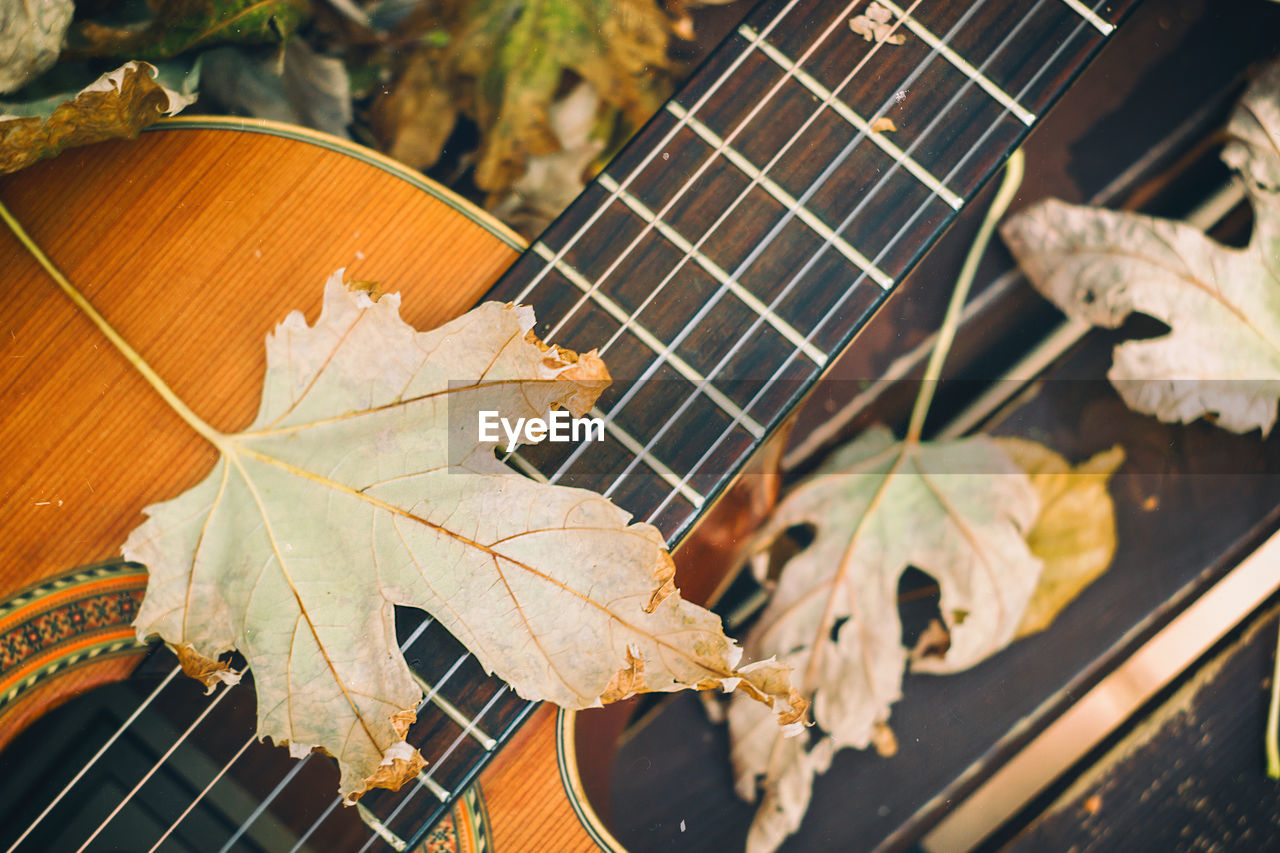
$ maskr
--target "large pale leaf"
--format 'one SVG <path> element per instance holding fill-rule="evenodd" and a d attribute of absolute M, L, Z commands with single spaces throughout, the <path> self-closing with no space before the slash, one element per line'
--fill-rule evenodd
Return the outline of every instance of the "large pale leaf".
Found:
<path fill-rule="evenodd" d="M 145 62 L 128 62 L 113 71 L 106 73 L 78 92 L 26 104 L 0 104 L 0 173 L 12 172 L 71 148 L 115 138 L 131 138 L 163 116 L 177 113 L 195 100 L 193 93 L 166 88 L 157 78 L 157 68 Z"/>
<path fill-rule="evenodd" d="M 1134 311 L 1155 317 L 1172 328 L 1168 335 L 1117 345 L 1108 375 L 1130 408 L 1173 422 L 1189 422 L 1207 414 L 1225 428 L 1242 433 L 1260 427 L 1265 434 L 1275 423 L 1280 386 L 1280 64 L 1273 64 L 1246 93 L 1227 129 L 1234 140 L 1224 149 L 1223 159 L 1242 174 L 1253 206 L 1256 226 L 1249 245 L 1244 250 L 1222 246 L 1186 224 L 1137 215 L 1069 205 L 1050 199 L 1007 221 L 1001 233 L 1034 285 L 1068 315 L 1103 327 L 1117 327 Z"/>
<path fill-rule="evenodd" d="M 237 647 L 254 670 L 260 734 L 288 744 L 296 755 L 319 745 L 340 760 L 342 792 L 352 799 L 374 784 L 392 788 L 416 775 L 422 760 L 403 740 L 421 694 L 395 644 L 393 605 L 425 608 L 521 695 L 582 709 L 641 691 L 738 685 L 775 707 L 780 723 L 791 723 L 804 710 L 781 666 L 769 661 L 737 669 L 741 650 L 722 634 L 718 617 L 681 599 L 671 582 L 673 567 L 660 534 L 593 492 L 532 482 L 497 461 L 493 443 L 479 441 L 477 410 L 493 409 L 509 418 L 546 416 L 552 408 L 587 411 L 609 380 L 600 359 L 544 346 L 531 335 L 533 311 L 490 302 L 432 332 L 419 333 L 399 319 L 397 294 L 374 301 L 362 290 L 348 291 L 337 274 L 327 284 L 322 316 L 311 328 L 298 313 L 289 316 L 267 340 L 267 372 L 259 414 L 247 431 L 218 438 L 222 459 L 203 482 L 176 499 L 147 508 L 148 520 L 130 535 L 123 553 L 149 566 L 150 582 L 136 624 L 140 636 L 158 634 L 177 650 L 185 668 L 210 684 L 234 678 L 215 658 Z"/>
<path fill-rule="evenodd" d="M 814 719 L 822 732 L 813 738 L 780 739 L 768 716 L 735 699 L 730 705 L 729 718 L 738 793 L 748 799 L 762 799 L 749 834 L 748 850 L 771 851 L 799 826 L 809 801 L 814 775 L 827 768 L 836 749 L 889 743 L 886 723 L 908 662 L 898 610 L 899 579 L 908 566 L 926 571 L 939 582 L 941 614 L 951 641 L 943 653 L 913 659 L 912 670 L 937 673 L 964 670 L 1012 641 L 1042 568 L 1025 541 L 1040 505 L 1033 487 L 998 444 L 984 437 L 921 445 L 896 443 L 887 429 L 875 428 L 863 434 L 784 500 L 761 534 L 766 544 L 794 525 L 813 525 L 813 542 L 784 565 L 772 599 L 744 643 L 748 652 L 788 662 L 801 679 L 802 692 L 813 699 Z"/>
<path fill-rule="evenodd" d="M 60 52 L 64 35 L 71 22 L 74 11 L 73 0 L 0 0 L 0 93 L 13 91 L 23 86 L 55 63 Z"/>

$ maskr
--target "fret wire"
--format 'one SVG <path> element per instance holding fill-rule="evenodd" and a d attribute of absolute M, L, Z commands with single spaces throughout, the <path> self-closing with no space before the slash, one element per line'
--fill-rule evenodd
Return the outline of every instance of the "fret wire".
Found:
<path fill-rule="evenodd" d="M 1103 36 L 1108 36 L 1115 30 L 1115 25 L 1108 22 L 1091 9 L 1078 0 L 1062 0 L 1066 5 L 1081 16 L 1098 30 Z"/>
<path fill-rule="evenodd" d="M 625 205 L 683 253 L 681 260 L 659 284 L 641 306 L 634 311 L 628 320 L 629 324 L 686 262 L 691 259 L 711 275 L 724 289 L 731 293 L 756 314 L 761 316 L 785 338 L 804 351 L 819 366 L 825 364 L 827 356 L 809 342 L 790 324 L 769 310 L 761 300 L 728 274 L 723 268 L 700 251 L 701 242 L 715 229 L 704 234 L 697 245 L 692 244 L 674 228 L 663 220 L 632 194 L 621 188 L 608 174 L 601 174 L 597 181 L 607 190 L 616 191 Z M 749 184 L 747 192 L 756 184 Z"/>
<path fill-rule="evenodd" d="M 974 67 L 967 61 L 948 46 L 949 36 L 940 40 L 928 29 L 900 8 L 891 0 L 878 0 L 882 4 L 905 22 L 906 26 L 934 50 L 940 53 L 955 67 L 967 76 L 1028 127 L 1035 122 L 1035 114 L 1027 110 L 992 81 L 979 69 Z"/>
<path fill-rule="evenodd" d="M 996 58 L 1013 40 L 1024 25 L 1047 0 L 1037 0 L 1030 13 L 1022 19 L 1001 41 L 983 63 L 983 68 Z M 1069 42 L 1076 39 L 1084 25 L 1079 23 L 1069 36 L 1061 42 L 1058 48 L 1037 74 L 1032 77 L 1017 94 L 1020 99 L 1036 84 L 1041 74 L 1050 67 Z M 958 90 L 918 137 L 914 145 L 919 145 L 962 96 L 970 83 Z M 944 178 L 949 181 L 982 146 L 982 144 L 995 128 L 993 123 Z M 756 401 L 760 399 L 777 376 L 781 374 L 796 358 L 797 354 L 793 352 L 784 363 L 774 378 L 769 379 L 745 407 L 749 412 Z M 924 208 L 918 208 L 896 237 L 881 251 L 886 254 L 921 214 Z M 723 436 L 705 452 L 687 476 L 692 477 L 711 456 L 723 440 Z M 648 516 L 646 520 L 654 518 L 674 499 L 674 493 L 669 493 L 666 499 Z M 802 268 L 786 286 L 792 287 L 805 272 Z M 834 312 L 820 322 L 811 334 L 816 335 Z M 849 220 L 858 213 L 856 209 L 849 216 Z M 835 305 L 837 310 L 843 303 L 843 299 Z M 719 365 L 710 372 L 714 376 Z M 744 337 L 749 338 L 752 330 Z"/>
<path fill-rule="evenodd" d="M 751 52 L 750 45 L 732 63 L 698 100 L 691 110 L 695 111 L 708 101 L 731 76 Z M 563 260 L 564 255 L 585 235 L 614 198 L 610 197 L 581 225 L 566 243 L 555 255 L 555 261 Z M 683 125 L 678 122 L 650 151 L 632 173 L 620 184 L 623 188 L 627 187 L 670 141 Z M 512 301 L 522 303 L 533 289 L 549 271 L 550 267 L 543 266 Z M 800 0 L 790 0 L 765 29 L 764 33 L 768 35 L 794 8 Z"/>
<path fill-rule="evenodd" d="M 639 324 L 631 323 L 630 332 L 659 356 L 658 363 L 665 361 L 692 383 L 709 385 L 708 396 L 730 416 L 745 416 L 736 404 L 718 389 L 710 385 L 702 374 L 677 355 L 653 333 Z M 610 297 L 589 282 L 573 267 L 564 261 L 557 261 L 549 247 L 540 241 L 534 243 L 532 249 L 584 293 L 583 300 L 589 296 L 603 309 L 621 323 L 625 324 L 635 319 Z M 748 420 L 762 436 L 763 428 L 752 420 Z M 581 301 L 561 321 L 561 325 L 583 301 Z M 558 326 L 545 336 L 549 339 L 559 330 Z"/>
<path fill-rule="evenodd" d="M 651 363 L 642 374 L 633 381 L 631 386 L 618 402 L 614 404 L 606 420 L 606 426 L 612 419 L 638 392 L 639 387 L 653 375 L 661 364 L 660 360 Z M 738 122 L 728 136 L 728 141 L 732 141 L 776 92 L 780 90 L 788 75 L 784 74 L 764 98 L 760 100 L 750 113 Z M 672 349 L 691 333 L 714 306 L 715 302 L 711 301 L 702 306 L 685 325 L 681 332 L 671 343 L 668 348 Z M 839 15 L 834 18 L 832 24 L 815 39 L 814 43 L 802 54 L 801 61 L 811 55 L 842 22 L 848 10 L 855 6 L 855 2 Z M 700 238 L 695 248 L 701 245 L 727 217 L 756 183 L 753 179 L 746 189 L 742 191 L 729 208 L 721 214 L 709 231 Z M 664 212 L 690 187 L 697 178 L 715 159 L 714 151 L 700 166 L 693 176 L 685 182 L 677 193 L 663 208 L 659 215 Z M 560 466 L 551 479 L 553 483 L 560 478 L 582 454 L 585 450 L 586 445 L 579 445 Z M 608 496 L 612 494 L 635 466 L 637 460 L 633 460 L 619 477 L 618 476 L 604 494 Z M 856 68 L 851 72 L 851 76 L 857 73 L 863 66 L 881 47 L 878 43 Z M 625 189 L 630 179 L 635 177 L 645 165 L 641 164 L 628 180 L 619 185 L 619 189 Z M 730 276 L 734 279 L 739 278 L 746 265 L 740 264 Z M 776 235 L 777 231 L 788 222 L 792 213 L 787 214 L 771 234 Z M 772 24 L 757 35 L 757 40 L 762 39 L 771 29 Z M 567 319 L 568 314 L 556 324 L 552 332 L 560 328 Z M 741 418 L 731 414 L 733 419 L 731 426 L 743 423 Z M 655 290 L 655 293 L 670 280 L 670 273 Z M 697 106 L 705 101 L 705 97 L 687 111 L 691 114 L 696 110 Z M 654 442 L 652 440 L 643 448 L 647 451 L 651 451 Z M 757 314 L 757 320 L 751 328 L 757 328 L 762 315 Z M 601 351 L 602 355 L 613 342 L 612 338 Z M 690 258 L 687 253 L 676 269 Z M 695 382 L 696 394 L 702 391 L 702 387 Z M 816 187 L 811 187 L 804 200 L 815 191 Z M 580 299 L 570 311 L 570 315 L 581 303 Z M 723 284 L 717 292 L 717 299 L 724 290 Z M 915 0 L 911 8 L 915 8 L 922 0 Z M 770 306 L 771 310 L 779 302 L 776 298 Z M 655 439 L 665 432 L 665 426 Z M 757 431 L 747 427 L 755 436 Z M 780 153 L 770 162 L 775 162 Z M 668 421 L 667 427 L 675 420 Z M 617 197 L 611 194 L 610 199 Z M 603 174 L 600 179 L 607 178 Z M 754 424 L 754 420 L 747 423 Z M 788 145 L 794 142 L 793 138 Z M 676 129 L 681 125 L 677 124 Z"/>
<path fill-rule="evenodd" d="M 399 853 L 407 849 L 407 843 L 392 832 L 361 802 L 356 802 L 356 809 L 361 820 L 372 832 Z"/>
<path fill-rule="evenodd" d="M 860 131 L 813 181 L 797 201 L 803 206 L 815 194 L 846 160 L 865 136 Z M 736 279 L 762 254 L 795 216 L 795 212 L 790 209 L 730 274 Z M 888 179 L 901 167 L 901 163 L 896 161 L 864 198 L 836 229 L 837 233 L 844 230 L 852 220 L 887 183 Z M 688 395 L 644 447 L 649 451 L 678 420 L 696 397 L 697 391 Z M 825 241 L 811 258 L 790 280 L 781 293 L 775 297 L 774 304 L 778 303 L 800 279 L 825 253 L 832 245 Z M 985 4 L 985 0 L 980 0 L 966 11 L 948 31 L 946 38 L 951 38 Z M 918 65 L 904 81 L 902 87 L 910 86 L 940 54 L 937 50 L 932 50 L 926 60 Z M 716 375 L 728 362 L 732 355 L 750 336 L 750 332 L 740 338 L 731 351 L 713 368 L 712 375 Z M 635 467 L 634 459 L 604 494 L 610 496 Z M 691 332 L 701 317 L 697 314 L 675 339 L 672 345 L 676 345 Z M 634 385 L 613 408 L 611 413 L 615 413 L 634 397 L 637 389 Z M 866 271 L 861 271 L 852 285 L 841 299 L 840 303 L 850 295 L 867 275 Z M 861 67 L 861 63 L 846 78 L 836 90 L 842 89 Z M 892 100 L 887 100 L 876 113 L 881 114 L 891 105 Z M 889 251 L 887 246 L 877 257 L 873 263 L 877 262 Z M 824 323 L 820 323 L 810 335 L 811 338 Z M 758 319 L 751 327 L 752 332 L 758 328 Z M 912 11 L 921 0 L 917 0 L 911 7 Z M 899 237 L 905 233 L 905 229 L 899 229 Z M 581 454 L 582 447 L 575 450 L 575 454 Z M 917 209 L 916 216 L 925 208 Z M 922 140 L 916 139 L 915 146 Z M 729 435 L 728 430 L 722 437 Z M 670 502 L 664 501 L 663 506 Z"/>
<path fill-rule="evenodd" d="M 446 699 L 440 695 L 437 688 L 415 673 L 411 673 L 414 680 L 423 691 L 427 701 L 433 704 L 444 714 L 460 726 L 468 729 L 479 744 L 486 750 L 491 750 L 496 745 L 495 741 L 478 726 L 472 724 L 465 715 Z M 469 655 L 463 655 L 454 666 L 459 665 Z"/>
<path fill-rule="evenodd" d="M 616 425 L 613 420 L 597 409 L 592 408 L 591 415 L 602 419 L 607 430 L 638 459 L 641 459 L 677 492 L 681 494 L 696 507 L 700 508 L 704 502 L 704 497 L 691 487 L 672 470 L 649 453 L 638 440 Z"/>
<path fill-rule="evenodd" d="M 585 297 L 598 290 L 600 285 L 631 253 L 645 236 L 696 182 L 699 177 L 717 160 L 713 151 L 683 183 L 673 197 L 664 204 L 651 221 L 646 221 L 645 225 L 584 294 L 550 329 L 548 338 L 553 337 L 585 302 Z M 676 124 L 650 153 L 620 184 L 614 182 L 615 189 L 588 220 L 575 234 L 561 251 L 560 255 L 567 251 L 608 206 L 618 200 L 621 194 L 645 169 L 659 150 L 675 137 L 681 127 L 685 125 L 685 119 L 679 119 Z M 781 89 L 790 75 L 783 75 L 738 123 L 728 137 L 730 143 L 746 128 L 757 113 L 764 108 Z M 842 22 L 844 17 L 862 0 L 852 0 L 805 52 L 804 57 L 811 55 Z M 781 15 L 775 19 L 761 32 L 748 39 L 747 47 L 725 74 L 731 73 L 758 45 L 786 13 L 786 9 Z M 708 90 L 687 112 L 694 115 L 716 90 L 718 85 Z M 527 286 L 519 298 L 524 298 L 531 288 Z M 709 234 L 705 233 L 696 246 L 700 246 Z M 632 319 L 638 315 L 638 311 L 631 314 Z M 669 277 L 663 280 L 664 286 Z M 726 411 L 733 417 L 733 412 Z"/>
<path fill-rule="evenodd" d="M 505 463 L 509 461 L 513 463 L 519 470 L 531 479 L 541 483 L 546 484 L 550 482 L 545 475 L 517 451 L 514 451 L 503 456 L 502 461 Z"/>
<path fill-rule="evenodd" d="M 5 853 L 13 853 L 18 847 L 84 776 L 169 684 L 181 670 L 181 666 L 174 666 L 166 676 L 125 720 L 79 771 L 59 792 L 55 797 L 27 827 Z"/>
<path fill-rule="evenodd" d="M 385 823 L 390 824 L 414 797 L 416 793 L 424 787 L 421 782 L 417 782 L 386 819 Z M 448 758 L 461 742 L 466 739 L 468 732 L 464 730 L 452 743 L 446 751 L 437 761 L 435 766 L 426 776 L 431 777 L 436 769 Z M 504 684 L 482 708 L 473 722 L 478 722 L 509 689 L 509 685 Z M 358 853 L 365 853 L 374 842 L 375 837 L 371 837 Z"/>
<path fill-rule="evenodd" d="M 815 78 L 792 61 L 775 46 L 767 42 L 761 42 L 761 50 L 783 70 L 794 67 L 796 79 L 833 111 L 847 122 L 867 135 L 870 140 L 895 161 L 903 162 L 907 170 L 948 205 L 957 211 L 965 201 L 931 174 L 929 170 L 908 156 L 892 141 L 883 134 L 872 131 L 871 124 L 829 90 Z M 744 24 L 739 27 L 739 33 L 755 32 L 749 25 Z M 847 78 L 840 88 L 848 83 Z"/>

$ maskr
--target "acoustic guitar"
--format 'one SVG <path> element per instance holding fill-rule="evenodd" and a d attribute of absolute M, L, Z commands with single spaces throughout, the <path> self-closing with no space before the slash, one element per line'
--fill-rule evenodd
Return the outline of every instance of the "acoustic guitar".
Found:
<path fill-rule="evenodd" d="M 493 220 L 410 170 L 353 144 L 266 122 L 197 118 L 166 121 L 137 140 L 83 148 L 0 181 L 0 199 L 55 263 L 192 408 L 219 430 L 243 428 L 258 405 L 265 333 L 293 308 L 317 316 L 322 282 L 337 268 L 403 293 L 406 320 L 427 329 L 488 298 L 534 305 L 542 338 L 576 349 L 599 347 L 616 381 L 599 402 L 607 437 L 580 455 L 571 445 L 533 445 L 512 462 L 529 476 L 596 489 L 662 531 L 677 555 L 679 585 L 692 600 L 712 601 L 749 530 L 768 509 L 777 485 L 772 458 L 793 408 L 1113 30 L 1130 3 L 1106 3 L 1104 14 L 1077 0 L 880 4 L 890 15 L 865 38 L 849 25 L 867 4 L 774 0 L 761 4 L 559 219 L 529 247 Z M 8 776 L 0 849 L 11 850 L 488 850 L 620 850 L 608 829 L 609 758 L 627 708 L 560 715 L 519 698 L 422 613 L 400 613 L 401 648 L 428 690 L 410 738 L 429 762 L 416 784 L 340 807 L 333 763 L 319 755 L 298 761 L 253 739 L 253 691 L 244 685 L 204 695 L 163 650 L 140 647 L 130 626 L 146 583 L 145 567 L 121 562 L 117 550 L 147 503 L 178 494 L 205 476 L 215 457 L 65 298 L 9 233 L 0 238 L 5 278 L 0 290 L 0 519 L 0 757 Z"/>

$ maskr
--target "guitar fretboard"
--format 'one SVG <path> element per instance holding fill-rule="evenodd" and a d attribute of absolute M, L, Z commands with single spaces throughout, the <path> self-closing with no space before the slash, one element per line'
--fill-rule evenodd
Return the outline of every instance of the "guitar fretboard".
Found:
<path fill-rule="evenodd" d="M 511 461 L 533 477 L 600 490 L 639 519 L 655 524 L 673 546 L 861 327 L 1101 45 L 1132 2 L 1108 2 L 1093 8 L 1080 0 L 1010 0 L 1006 2 L 879 4 L 888 14 L 859 22 L 874 36 L 868 41 L 850 26 L 869 5 L 821 0 L 769 0 L 759 6 L 568 210 L 540 237 L 487 296 L 535 306 L 542 338 L 577 350 L 600 349 L 616 381 L 597 406 L 607 425 L 606 440 L 584 448 L 547 444 L 526 448 Z M 386 832 L 411 843 L 426 831 L 533 707 L 482 670 L 447 633 L 431 626 L 409 649 L 411 663 L 448 703 L 424 706 L 414 737 L 431 763 L 418 786 L 365 798 Z"/>

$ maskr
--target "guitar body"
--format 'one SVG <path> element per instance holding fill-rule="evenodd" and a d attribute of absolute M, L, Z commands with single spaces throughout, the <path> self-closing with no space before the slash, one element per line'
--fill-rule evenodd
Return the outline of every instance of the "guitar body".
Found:
<path fill-rule="evenodd" d="M 266 333 L 295 308 L 316 319 L 325 278 L 345 266 L 348 280 L 371 280 L 404 294 L 403 315 L 416 328 L 432 328 L 474 306 L 519 253 L 520 240 L 493 219 L 423 178 L 374 152 L 298 129 L 255 122 L 201 119 L 173 122 L 136 140 L 78 149 L 3 180 L 0 198 L 62 271 L 193 409 L 217 429 L 233 432 L 249 424 L 259 403 Z M 0 295 L 0 332 L 5 352 L 0 368 L 6 415 L 0 422 L 0 514 L 7 530 L 0 542 L 0 642 L 13 637 L 0 659 L 0 748 L 52 708 L 95 687 L 126 678 L 146 653 L 129 625 L 146 585 L 145 570 L 111 561 L 147 504 L 179 494 L 202 479 L 216 459 L 213 449 L 184 424 L 59 290 L 7 229 L 0 237 L 6 280 Z M 546 849 L 585 851 L 614 845 L 585 796 L 574 753 L 588 755 L 587 787 L 602 789 L 627 709 L 581 715 L 582 723 L 541 708 L 497 757 L 482 779 L 489 835 L 499 850 Z M 744 477 L 681 549 L 696 558 L 700 574 L 680 577 L 689 598 L 706 601 L 721 577 L 709 564 L 730 565 L 734 543 L 770 508 L 777 477 Z M 482 833 L 455 808 L 461 849 L 468 849 L 465 832 Z"/>

